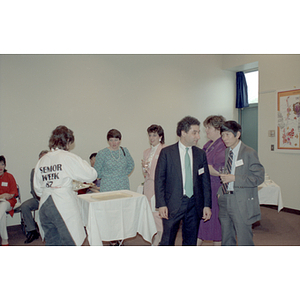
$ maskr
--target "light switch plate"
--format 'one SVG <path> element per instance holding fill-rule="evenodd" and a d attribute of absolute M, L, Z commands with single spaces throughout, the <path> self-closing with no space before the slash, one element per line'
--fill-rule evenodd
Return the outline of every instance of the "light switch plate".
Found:
<path fill-rule="evenodd" d="M 268 136 L 271 137 L 275 137 L 275 130 L 269 130 L 268 132 Z"/>

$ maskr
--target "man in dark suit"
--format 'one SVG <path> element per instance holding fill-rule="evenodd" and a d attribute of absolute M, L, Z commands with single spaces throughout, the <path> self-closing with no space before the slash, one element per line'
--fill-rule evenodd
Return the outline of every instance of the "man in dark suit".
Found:
<path fill-rule="evenodd" d="M 205 152 L 196 146 L 200 136 L 200 122 L 195 118 L 188 116 L 180 121 L 177 125 L 177 134 L 180 138 L 179 142 L 175 144 L 162 149 L 157 164 L 155 174 L 155 188 L 156 206 L 163 221 L 163 232 L 160 245 L 174 245 L 181 220 L 183 221 L 182 226 L 182 245 L 196 245 L 200 219 L 209 220 L 211 216 L 211 191 L 209 171 Z"/>
<path fill-rule="evenodd" d="M 226 166 L 231 165 L 227 174 L 220 174 L 223 185 L 218 189 L 219 217 L 222 229 L 222 246 L 236 245 L 237 241 L 239 246 L 254 245 L 253 241 L 252 224 L 257 221 L 260 220 L 261 216 L 258 195 L 258 187 L 264 180 L 264 168 L 260 163 L 256 151 L 249 147 L 240 141 L 241 133 L 241 127 L 236 121 L 227 121 L 222 126 L 220 131 L 224 142 L 227 147 L 226 152 Z"/>

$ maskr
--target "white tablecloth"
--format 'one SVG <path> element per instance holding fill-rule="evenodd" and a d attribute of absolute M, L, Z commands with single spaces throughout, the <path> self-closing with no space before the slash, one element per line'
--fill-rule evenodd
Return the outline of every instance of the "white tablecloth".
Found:
<path fill-rule="evenodd" d="M 278 206 L 278 213 L 283 207 L 283 203 L 282 199 L 281 190 L 279 186 L 274 182 L 271 180 L 267 180 L 262 184 L 258 186 L 258 190 L 259 202 L 261 204 L 270 205 L 274 205 Z"/>
<path fill-rule="evenodd" d="M 87 230 L 88 238 L 90 245 L 102 245 L 102 241 L 122 240 L 128 238 L 135 237 L 138 232 L 146 241 L 151 243 L 153 235 L 156 233 L 156 227 L 152 213 L 148 202 L 146 196 L 127 190 L 121 190 L 123 191 L 96 193 L 78 195 L 78 201 L 84 224 Z M 92 198 L 92 196 L 101 195 L 109 195 L 115 193 L 126 193 L 130 195 L 130 197 L 108 200 L 101 200 Z"/>

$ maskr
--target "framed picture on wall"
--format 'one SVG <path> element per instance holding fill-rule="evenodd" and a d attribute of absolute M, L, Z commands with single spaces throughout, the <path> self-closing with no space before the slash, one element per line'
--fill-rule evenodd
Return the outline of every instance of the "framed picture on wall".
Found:
<path fill-rule="evenodd" d="M 277 91 L 277 131 L 276 135 L 277 141 L 277 150 L 287 152 L 295 152 L 300 153 L 300 89 L 293 89 L 295 90 L 281 91 Z"/>

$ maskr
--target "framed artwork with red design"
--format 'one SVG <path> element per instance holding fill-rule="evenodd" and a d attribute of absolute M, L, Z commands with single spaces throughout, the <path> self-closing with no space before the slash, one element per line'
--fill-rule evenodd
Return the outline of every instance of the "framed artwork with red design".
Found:
<path fill-rule="evenodd" d="M 277 132 L 276 136 L 277 140 L 277 150 L 285 150 L 294 152 L 298 152 L 300 149 L 300 89 L 292 89 L 294 90 L 281 91 L 277 92 Z"/>

